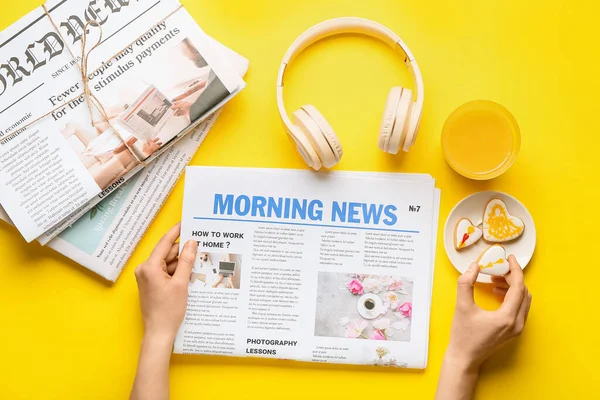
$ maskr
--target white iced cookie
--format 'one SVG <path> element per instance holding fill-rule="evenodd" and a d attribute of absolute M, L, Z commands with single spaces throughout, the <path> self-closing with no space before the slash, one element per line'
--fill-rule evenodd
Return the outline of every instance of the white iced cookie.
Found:
<path fill-rule="evenodd" d="M 505 203 L 499 199 L 492 199 L 486 206 L 482 221 L 483 237 L 485 241 L 492 243 L 502 243 L 514 240 L 520 237 L 524 230 L 525 226 L 524 222 L 520 218 L 510 215 Z"/>
<path fill-rule="evenodd" d="M 493 245 L 483 252 L 476 261 L 480 270 L 480 273 L 489 275 L 500 276 L 506 275 L 510 269 L 505 250 L 503 246 L 499 245 Z"/>
<path fill-rule="evenodd" d="M 456 250 L 460 250 L 470 246 L 474 244 L 479 240 L 480 240 L 483 234 L 482 229 L 476 226 L 474 226 L 470 220 L 466 218 L 461 218 L 457 223 L 455 227 L 454 234 L 454 245 Z"/>

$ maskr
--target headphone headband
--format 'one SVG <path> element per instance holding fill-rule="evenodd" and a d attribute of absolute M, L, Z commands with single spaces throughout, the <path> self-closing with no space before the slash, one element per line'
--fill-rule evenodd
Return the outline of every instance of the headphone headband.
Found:
<path fill-rule="evenodd" d="M 381 24 L 366 19 L 354 17 L 343 17 L 324 21 L 310 28 L 294 41 L 285 55 L 282 63 L 288 64 L 301 52 L 312 44 L 322 39 L 339 34 L 355 33 L 370 36 L 379 39 L 393 48 L 398 44 L 405 58 L 411 61 L 414 59 L 411 52 L 396 34 Z"/>
<path fill-rule="evenodd" d="M 422 80 L 420 71 L 412 53 L 406 44 L 392 31 L 386 27 L 373 21 L 362 18 L 354 17 L 341 17 L 322 22 L 310 28 L 297 38 L 288 49 L 281 63 L 278 75 L 277 87 L 282 87 L 286 68 L 303 50 L 322 39 L 340 34 L 350 33 L 361 34 L 375 38 L 385 43 L 402 55 L 405 63 L 413 75 L 417 97 L 423 93 Z"/>

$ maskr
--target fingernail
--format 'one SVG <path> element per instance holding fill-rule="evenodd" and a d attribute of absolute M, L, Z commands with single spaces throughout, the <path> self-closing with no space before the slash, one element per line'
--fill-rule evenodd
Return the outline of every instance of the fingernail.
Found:
<path fill-rule="evenodd" d="M 472 272 L 473 271 L 476 269 L 478 269 L 478 264 L 476 262 L 472 262 L 474 263 L 471 263 L 468 269 L 468 271 Z"/>
<path fill-rule="evenodd" d="M 188 239 L 184 245 L 184 247 L 190 247 L 194 248 L 198 246 L 198 245 L 197 241 L 193 240 L 194 239 Z"/>

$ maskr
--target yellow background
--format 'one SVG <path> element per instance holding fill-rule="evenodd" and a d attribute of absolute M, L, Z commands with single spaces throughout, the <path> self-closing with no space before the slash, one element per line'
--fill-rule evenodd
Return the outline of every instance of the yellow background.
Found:
<path fill-rule="evenodd" d="M 468 194 L 485 189 L 503 190 L 519 198 L 532 212 L 539 236 L 534 260 L 525 272 L 534 299 L 528 324 L 522 337 L 492 359 L 482 373 L 478 396 L 487 399 L 597 399 L 600 348 L 598 341 L 599 318 L 597 245 L 600 203 L 598 184 L 599 160 L 598 5 L 576 1 L 486 1 L 314 0 L 294 1 L 239 0 L 183 1 L 204 30 L 251 60 L 246 89 L 228 105 L 191 164 L 196 165 L 302 168 L 302 163 L 282 131 L 275 106 L 275 78 L 280 61 L 289 44 L 308 27 L 327 18 L 352 15 L 378 20 L 399 34 L 414 52 L 424 76 L 426 101 L 418 143 L 409 154 L 393 157 L 377 150 L 377 131 L 389 87 L 411 84 L 400 60 L 382 44 L 362 37 L 344 37 L 319 43 L 302 55 L 292 67 L 286 81 L 288 109 L 312 102 L 327 116 L 344 143 L 345 157 L 337 168 L 347 170 L 426 172 L 437 178 L 442 195 L 440 228 L 452 206 Z M 111 285 L 49 249 L 26 244 L 15 229 L 0 225 L 0 399 L 125 399 L 133 379 L 142 331 L 133 268 L 145 258 L 161 235 L 180 218 L 183 185 L 180 181 L 115 285 Z M 432 398 L 453 315 L 456 273 L 439 244 L 437 252 L 428 368 L 422 372 L 302 365 L 288 362 L 185 356 L 173 356 L 171 371 L 172 399 L 263 398 Z M 513 112 L 522 130 L 522 151 L 512 169 L 492 182 L 474 182 L 461 178 L 444 163 L 440 147 L 440 133 L 447 115 L 460 104 L 475 99 L 493 99 Z M 39 4 L 39 0 L 1 1 L 0 25 L 2 29 Z M 477 299 L 485 308 L 497 307 L 497 301 L 483 289 L 477 289 Z"/>

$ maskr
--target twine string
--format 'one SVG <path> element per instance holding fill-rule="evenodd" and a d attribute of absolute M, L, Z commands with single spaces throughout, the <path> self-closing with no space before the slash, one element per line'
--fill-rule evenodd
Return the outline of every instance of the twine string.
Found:
<path fill-rule="evenodd" d="M 77 62 L 77 59 L 71 49 L 68 45 L 60 30 L 51 16 L 49 11 L 45 5 L 42 5 L 43 10 L 69 52 L 75 63 L 80 71 L 83 85 L 83 92 L 36 118 L 17 130 L 3 137 L 3 140 L 15 135 L 19 134 L 31 126 L 66 106 L 75 102 L 84 96 L 90 113 L 91 124 L 95 127 L 96 123 L 93 116 L 92 103 L 100 113 L 107 124 L 118 136 L 139 164 L 148 165 L 138 157 L 134 149 L 129 146 L 120 133 L 111 123 L 110 118 L 103 105 L 92 91 L 89 82 L 89 77 L 100 69 L 145 35 L 149 31 L 155 28 L 181 9 L 183 6 L 181 4 L 156 23 L 147 31 L 137 37 L 124 47 L 118 51 L 105 62 L 101 63 L 101 65 L 90 73 L 88 73 L 89 56 L 102 42 L 103 33 L 101 25 L 95 20 L 88 21 L 83 28 L 82 38 L 81 63 Z M 96 43 L 86 52 L 88 29 L 91 25 L 100 29 L 99 37 Z"/>

